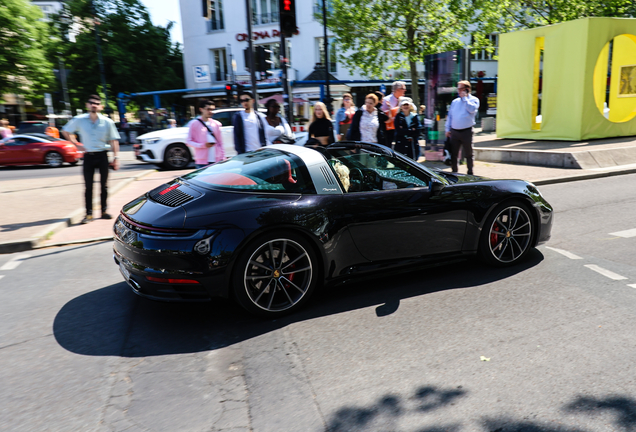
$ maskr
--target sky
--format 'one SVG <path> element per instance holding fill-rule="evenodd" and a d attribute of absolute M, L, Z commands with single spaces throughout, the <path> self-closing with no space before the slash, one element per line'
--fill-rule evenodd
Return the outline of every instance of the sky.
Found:
<path fill-rule="evenodd" d="M 169 21 L 176 21 L 171 31 L 171 37 L 173 42 L 180 42 L 183 46 L 183 40 L 179 2 L 179 0 L 141 0 L 141 2 L 148 8 L 153 24 L 165 27 Z"/>

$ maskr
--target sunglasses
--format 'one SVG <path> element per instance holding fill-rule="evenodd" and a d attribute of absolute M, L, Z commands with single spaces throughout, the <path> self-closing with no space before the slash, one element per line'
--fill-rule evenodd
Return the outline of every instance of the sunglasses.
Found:
<path fill-rule="evenodd" d="M 100 105 L 101 103 L 102 102 L 91 101 L 86 102 L 90 105 Z"/>
<path fill-rule="evenodd" d="M 241 100 L 240 98 L 240 101 L 241 103 L 248 102 L 252 99 L 247 98 L 247 99 L 242 98 Z"/>

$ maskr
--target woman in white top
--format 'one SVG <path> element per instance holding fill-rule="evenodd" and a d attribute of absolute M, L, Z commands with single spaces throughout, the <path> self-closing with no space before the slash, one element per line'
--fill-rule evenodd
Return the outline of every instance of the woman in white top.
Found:
<path fill-rule="evenodd" d="M 275 99 L 271 99 L 266 102 L 265 106 L 267 110 L 266 115 L 266 126 L 265 135 L 269 145 L 276 143 L 277 139 L 284 135 L 295 140 L 295 137 L 288 122 L 279 115 L 280 107 L 279 103 Z"/>

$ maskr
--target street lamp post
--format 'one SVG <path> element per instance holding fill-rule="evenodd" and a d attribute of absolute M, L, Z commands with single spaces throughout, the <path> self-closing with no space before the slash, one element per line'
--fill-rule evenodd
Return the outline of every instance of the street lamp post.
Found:
<path fill-rule="evenodd" d="M 105 113 L 110 116 L 112 110 L 108 105 L 108 94 L 105 76 L 103 57 L 101 47 L 101 39 L 99 33 L 99 28 L 100 22 L 97 16 L 93 0 L 90 1 L 91 10 L 93 14 L 94 22 L 94 31 L 96 40 L 96 44 L 98 56 L 102 86 L 105 101 L 104 103 L 105 109 Z"/>
<path fill-rule="evenodd" d="M 322 0 L 323 28 L 324 26 L 324 61 L 325 69 L 326 95 L 326 99 L 325 104 L 329 113 L 333 112 L 332 111 L 332 103 L 330 91 L 329 68 L 328 40 L 327 35 L 327 25 L 326 4 L 327 0 Z"/>
<path fill-rule="evenodd" d="M 254 97 L 254 109 L 257 110 L 258 108 L 258 103 L 257 84 L 255 72 L 254 52 L 253 47 L 252 20 L 252 13 L 251 2 L 250 0 L 246 0 L 247 20 L 248 39 L 249 53 L 249 59 L 250 75 L 252 87 L 251 89 Z"/>

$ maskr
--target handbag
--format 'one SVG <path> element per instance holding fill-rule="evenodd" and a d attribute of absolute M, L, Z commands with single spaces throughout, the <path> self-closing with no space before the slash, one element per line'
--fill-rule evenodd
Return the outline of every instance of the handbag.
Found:
<path fill-rule="evenodd" d="M 292 137 L 284 133 L 277 138 L 273 140 L 273 143 L 278 144 L 295 144 L 296 140 Z"/>

